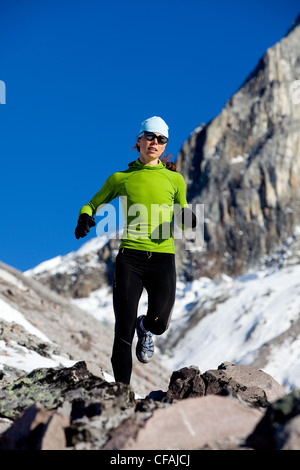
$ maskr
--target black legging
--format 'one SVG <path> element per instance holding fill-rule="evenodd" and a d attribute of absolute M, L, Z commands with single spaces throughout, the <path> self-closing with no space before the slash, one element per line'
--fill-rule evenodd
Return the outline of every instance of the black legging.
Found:
<path fill-rule="evenodd" d="M 168 327 L 175 301 L 176 283 L 175 254 L 148 252 L 123 248 L 118 253 L 116 260 L 113 290 L 113 300 L 115 316 L 115 336 L 111 361 L 116 381 L 129 384 L 132 370 L 132 343 L 134 335 L 139 301 L 144 287 L 148 294 L 148 310 L 143 322 L 145 328 L 156 335 L 161 335 Z"/>

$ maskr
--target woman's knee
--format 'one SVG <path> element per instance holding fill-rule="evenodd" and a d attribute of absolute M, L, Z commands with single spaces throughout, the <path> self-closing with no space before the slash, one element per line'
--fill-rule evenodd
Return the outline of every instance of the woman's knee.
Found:
<path fill-rule="evenodd" d="M 169 319 L 157 318 L 156 318 L 150 322 L 149 323 L 149 327 L 148 329 L 155 335 L 161 335 L 168 329 L 169 323 Z"/>

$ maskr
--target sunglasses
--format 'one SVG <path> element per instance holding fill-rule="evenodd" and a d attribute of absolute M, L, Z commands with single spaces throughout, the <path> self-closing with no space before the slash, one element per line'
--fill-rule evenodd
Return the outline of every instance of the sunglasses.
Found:
<path fill-rule="evenodd" d="M 145 131 L 144 134 L 143 134 L 148 141 L 152 141 L 156 138 L 158 142 L 158 144 L 165 144 L 167 143 L 169 139 L 166 137 L 162 135 L 156 135 L 155 133 L 151 132 L 149 132 Z"/>

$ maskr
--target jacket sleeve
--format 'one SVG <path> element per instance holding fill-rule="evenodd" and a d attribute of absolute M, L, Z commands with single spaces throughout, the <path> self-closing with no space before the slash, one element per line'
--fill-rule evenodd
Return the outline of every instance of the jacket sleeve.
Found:
<path fill-rule="evenodd" d="M 179 173 L 175 173 L 176 177 L 176 185 L 177 189 L 175 193 L 174 200 L 175 204 L 179 205 L 181 209 L 184 207 L 188 206 L 188 204 L 186 198 L 186 187 L 185 182 L 183 176 Z"/>
<path fill-rule="evenodd" d="M 121 172 L 119 173 L 115 173 L 110 176 L 105 182 L 102 187 L 93 197 L 89 202 L 82 207 L 79 213 L 79 217 L 82 213 L 86 213 L 91 216 L 94 216 L 97 211 L 104 205 L 107 204 L 117 197 L 119 196 L 119 191 L 124 179 Z"/>
<path fill-rule="evenodd" d="M 177 185 L 178 189 L 175 195 L 174 202 L 175 202 L 174 211 L 174 215 L 176 223 L 182 230 L 186 230 L 191 228 L 195 228 L 197 224 L 196 216 L 192 210 L 189 206 L 186 199 L 186 187 L 184 179 L 182 175 L 178 173 L 178 178 Z"/>

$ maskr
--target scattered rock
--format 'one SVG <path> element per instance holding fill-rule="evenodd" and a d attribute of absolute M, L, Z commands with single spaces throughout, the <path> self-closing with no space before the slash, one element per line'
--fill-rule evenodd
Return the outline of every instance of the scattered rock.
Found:
<path fill-rule="evenodd" d="M 300 392 L 283 396 L 281 387 L 269 376 L 251 367 L 226 363 L 221 364 L 217 370 L 212 370 L 202 374 L 196 366 L 185 367 L 172 373 L 167 391 L 153 391 L 144 399 L 136 397 L 131 387 L 125 384 L 105 381 L 101 367 L 94 363 L 81 361 L 68 368 L 37 369 L 0 389 L 0 449 L 13 449 L 50 450 L 55 449 L 92 450 L 185 449 L 291 449 L 299 445 Z"/>

